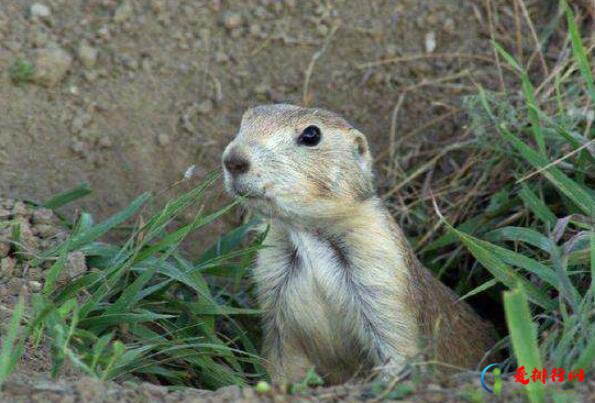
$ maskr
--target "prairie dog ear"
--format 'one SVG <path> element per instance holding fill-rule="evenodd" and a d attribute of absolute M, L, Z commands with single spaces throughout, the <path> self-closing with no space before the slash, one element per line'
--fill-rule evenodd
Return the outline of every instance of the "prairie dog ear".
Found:
<path fill-rule="evenodd" d="M 363 171 L 367 173 L 372 173 L 372 158 L 369 149 L 368 143 L 365 137 L 361 132 L 356 129 L 352 129 L 350 130 L 353 135 L 354 143 L 353 145 L 355 154 L 359 164 Z"/>
<path fill-rule="evenodd" d="M 248 120 L 253 117 L 254 113 L 254 108 L 249 108 L 243 113 L 241 121 L 244 122 Z"/>

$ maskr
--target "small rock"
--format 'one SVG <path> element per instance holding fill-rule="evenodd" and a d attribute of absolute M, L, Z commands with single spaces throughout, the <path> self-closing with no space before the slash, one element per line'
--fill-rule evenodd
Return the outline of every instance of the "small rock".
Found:
<path fill-rule="evenodd" d="M 42 281 L 43 277 L 42 272 L 40 267 L 29 267 L 28 274 L 28 276 L 29 280 L 34 281 Z"/>
<path fill-rule="evenodd" d="M 394 44 L 388 44 L 386 47 L 386 55 L 388 58 L 392 58 L 398 55 L 398 46 Z"/>
<path fill-rule="evenodd" d="M 110 30 L 108 26 L 102 26 L 97 32 L 97 36 L 106 42 L 110 40 L 111 38 L 111 34 Z"/>
<path fill-rule="evenodd" d="M 68 254 L 65 266 L 61 273 L 60 272 L 59 281 L 64 282 L 76 277 L 86 272 L 87 270 L 86 262 L 84 253 L 80 251 L 75 251 Z"/>
<path fill-rule="evenodd" d="M 16 259 L 10 257 L 7 257 L 0 259 L 0 278 L 4 278 L 6 279 L 12 277 L 14 269 L 16 265 Z"/>
<path fill-rule="evenodd" d="M 196 111 L 200 114 L 201 114 L 205 115 L 210 113 L 213 109 L 213 102 L 210 100 L 205 100 L 197 105 L 196 107 Z"/>
<path fill-rule="evenodd" d="M 49 7 L 41 3 L 35 3 L 30 6 L 29 11 L 32 20 L 38 20 L 49 21 L 51 17 L 51 11 Z"/>
<path fill-rule="evenodd" d="M 69 70 L 72 62 L 72 57 L 67 51 L 57 46 L 53 46 L 35 51 L 34 64 L 35 70 L 31 79 L 33 82 L 46 87 L 51 87 L 60 82 Z"/>
<path fill-rule="evenodd" d="M 77 53 L 79 59 L 81 63 L 84 67 L 89 69 L 94 67 L 96 63 L 98 55 L 98 51 L 93 47 L 85 41 L 82 41 L 79 45 Z"/>
<path fill-rule="evenodd" d="M 52 225 L 44 224 L 40 224 L 33 227 L 33 229 L 34 233 L 42 238 L 50 238 L 57 234 L 59 231 L 59 229 Z"/>
<path fill-rule="evenodd" d="M 29 281 L 28 284 L 29 287 L 32 292 L 38 292 L 42 290 L 42 283 L 38 281 Z"/>
<path fill-rule="evenodd" d="M 83 111 L 79 111 L 72 120 L 70 125 L 70 129 L 72 133 L 76 134 L 80 133 L 83 129 L 91 123 L 92 119 L 92 115 L 89 113 Z"/>
<path fill-rule="evenodd" d="M 258 24 L 252 24 L 251 26 L 250 24 L 249 31 L 250 35 L 254 36 L 255 37 L 260 37 L 260 36 L 262 32 L 262 27 Z"/>
<path fill-rule="evenodd" d="M 138 69 L 139 67 L 138 61 L 133 57 L 129 55 L 123 53 L 120 57 L 120 62 L 128 69 L 133 71 Z"/>
<path fill-rule="evenodd" d="M 143 383 L 137 387 L 137 391 L 145 398 L 149 401 L 153 401 L 157 399 L 161 400 L 166 397 L 168 392 L 166 387 L 149 383 Z"/>
<path fill-rule="evenodd" d="M 166 146 L 170 144 L 170 139 L 168 135 L 163 133 L 158 135 L 157 140 L 158 145 L 164 147 L 162 146 Z"/>
<path fill-rule="evenodd" d="M 269 94 L 271 90 L 270 86 L 264 83 L 261 83 L 254 88 L 254 93 L 257 95 L 267 95 Z"/>
<path fill-rule="evenodd" d="M 0 241 L 0 258 L 4 258 L 4 257 L 8 256 L 9 252 L 10 252 L 11 248 L 10 244 L 1 240 Z"/>
<path fill-rule="evenodd" d="M 0 207 L 0 219 L 6 219 L 12 215 L 10 211 L 6 209 Z"/>
<path fill-rule="evenodd" d="M 31 253 L 37 251 L 38 247 L 38 238 L 34 234 L 32 229 L 30 225 L 27 221 L 23 221 L 20 225 L 20 242 L 24 248 L 26 253 L 27 252 Z"/>
<path fill-rule="evenodd" d="M 0 199 L 0 207 L 6 208 L 7 209 L 11 209 L 14 205 L 14 200 L 10 199 L 3 199 L 5 200 Z"/>
<path fill-rule="evenodd" d="M 236 12 L 228 12 L 224 14 L 223 19 L 223 24 L 227 29 L 231 30 L 239 27 L 242 25 L 243 19 L 241 14 Z"/>
<path fill-rule="evenodd" d="M 22 218 L 29 217 L 31 213 L 27 207 L 26 204 L 21 201 L 18 201 L 14 203 L 12 214 L 16 217 L 20 217 Z"/>
<path fill-rule="evenodd" d="M 435 32 L 431 31 L 431 32 L 426 33 L 424 40 L 425 48 L 426 52 L 431 53 L 436 49 L 436 36 Z"/>
<path fill-rule="evenodd" d="M 130 19 L 134 12 L 132 5 L 129 1 L 124 1 L 118 7 L 115 11 L 113 19 L 115 23 L 120 23 Z"/>
<path fill-rule="evenodd" d="M 51 224 L 53 221 L 54 216 L 52 210 L 45 208 L 39 208 L 35 210 L 34 209 L 32 216 L 32 220 L 33 224 L 37 225 L 40 224 Z"/>
<path fill-rule="evenodd" d="M 95 70 L 90 70 L 92 71 L 84 71 L 83 74 L 84 79 L 88 82 L 91 83 L 97 80 L 98 74 Z"/>
<path fill-rule="evenodd" d="M 113 144 L 112 143 L 111 139 L 107 136 L 103 136 L 103 137 L 99 139 L 98 144 L 99 147 L 104 149 L 111 148 Z"/>
<path fill-rule="evenodd" d="M 241 37 L 243 33 L 243 31 L 241 28 L 238 28 L 230 30 L 230 36 L 235 39 L 237 39 Z"/>
<path fill-rule="evenodd" d="M 70 149 L 75 153 L 79 155 L 84 155 L 86 152 L 86 145 L 84 142 L 77 140 L 73 140 L 70 144 Z"/>
<path fill-rule="evenodd" d="M 23 283 L 22 279 L 14 277 L 12 277 L 8 282 L 6 286 L 6 287 L 8 291 L 8 295 L 12 295 L 15 296 L 20 294 L 23 288 Z"/>
<path fill-rule="evenodd" d="M 219 51 L 215 53 L 215 61 L 218 63 L 225 63 L 229 61 L 229 57 L 227 53 Z"/>
<path fill-rule="evenodd" d="M 154 13 L 158 14 L 164 11 L 165 7 L 164 1 L 162 0 L 153 0 L 151 3 L 151 8 Z"/>
<path fill-rule="evenodd" d="M 447 18 L 444 20 L 443 27 L 445 32 L 449 34 L 453 34 L 456 33 L 456 28 L 454 20 L 451 18 Z"/>
<path fill-rule="evenodd" d="M 48 44 L 49 39 L 49 36 L 47 32 L 41 29 L 38 29 L 31 34 L 31 43 L 33 47 L 37 48 L 41 48 Z"/>
<path fill-rule="evenodd" d="M 152 68 L 151 61 L 149 58 L 144 57 L 141 61 L 141 66 L 142 70 L 146 72 L 150 72 Z"/>
<path fill-rule="evenodd" d="M 323 36 L 323 37 L 328 35 L 329 31 L 329 29 L 326 25 L 322 24 L 318 24 L 316 29 L 318 34 L 318 35 Z"/>

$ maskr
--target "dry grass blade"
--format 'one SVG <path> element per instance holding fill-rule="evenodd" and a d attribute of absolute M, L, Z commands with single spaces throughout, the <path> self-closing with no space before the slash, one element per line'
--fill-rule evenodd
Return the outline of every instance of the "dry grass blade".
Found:
<path fill-rule="evenodd" d="M 314 53 L 307 68 L 305 72 L 305 78 L 303 86 L 303 95 L 302 102 L 305 107 L 309 106 L 310 102 L 309 86 L 314 67 L 319 58 L 325 53 L 333 37 L 339 28 L 338 23 L 331 28 L 331 30 L 327 36 L 323 45 L 321 49 Z"/>
<path fill-rule="evenodd" d="M 568 153 L 562 157 L 558 159 L 527 175 L 523 177 L 516 181 L 516 184 L 521 183 L 534 176 L 552 167 L 557 165 L 563 161 L 574 155 L 578 153 L 584 149 L 589 148 L 590 145 L 595 144 L 595 139 L 593 139 L 574 150 Z"/>

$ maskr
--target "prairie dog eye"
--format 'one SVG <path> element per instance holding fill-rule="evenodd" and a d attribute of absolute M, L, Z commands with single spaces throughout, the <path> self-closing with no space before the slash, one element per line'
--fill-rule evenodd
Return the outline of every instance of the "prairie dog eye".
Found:
<path fill-rule="evenodd" d="M 315 146 L 320 142 L 321 138 L 321 133 L 320 128 L 314 125 L 309 125 L 311 126 L 306 127 L 303 131 L 299 136 L 297 140 L 298 145 L 302 145 L 310 147 Z"/>

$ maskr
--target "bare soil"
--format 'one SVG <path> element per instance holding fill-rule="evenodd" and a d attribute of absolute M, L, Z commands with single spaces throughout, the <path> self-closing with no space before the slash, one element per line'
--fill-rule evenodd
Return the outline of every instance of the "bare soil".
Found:
<path fill-rule="evenodd" d="M 411 133 L 417 145 L 435 138 L 457 137 L 462 123 L 454 117 L 414 134 L 412 130 L 460 107 L 460 96 L 474 91 L 470 79 L 489 85 L 495 80 L 482 2 L 438 0 L 420 2 L 413 0 L 372 2 L 362 1 L 180 1 L 50 0 L 40 2 L 51 11 L 48 17 L 31 16 L 30 1 L 6 0 L 0 6 L 0 194 L 6 197 L 41 200 L 85 181 L 92 186 L 94 194 L 66 210 L 85 209 L 101 219 L 117 211 L 143 191 L 159 191 L 181 178 L 187 167 L 197 164 L 196 182 L 209 170 L 218 169 L 221 151 L 235 134 L 244 109 L 257 104 L 279 102 L 316 105 L 340 112 L 369 136 L 376 155 L 390 144 L 391 115 L 400 95 L 406 94 L 398 115 L 396 135 Z M 32 82 L 15 82 L 11 68 L 19 61 L 30 62 L 36 70 L 50 70 L 47 74 L 36 72 Z M 365 65 L 405 55 L 420 56 L 397 63 Z M 41 58 L 55 47 L 61 50 L 54 59 Z M 198 249 L 212 239 L 200 237 L 195 244 Z M 227 223 L 219 222 L 212 234 L 220 234 Z M 226 198 L 218 192 L 213 202 L 219 206 Z"/>

